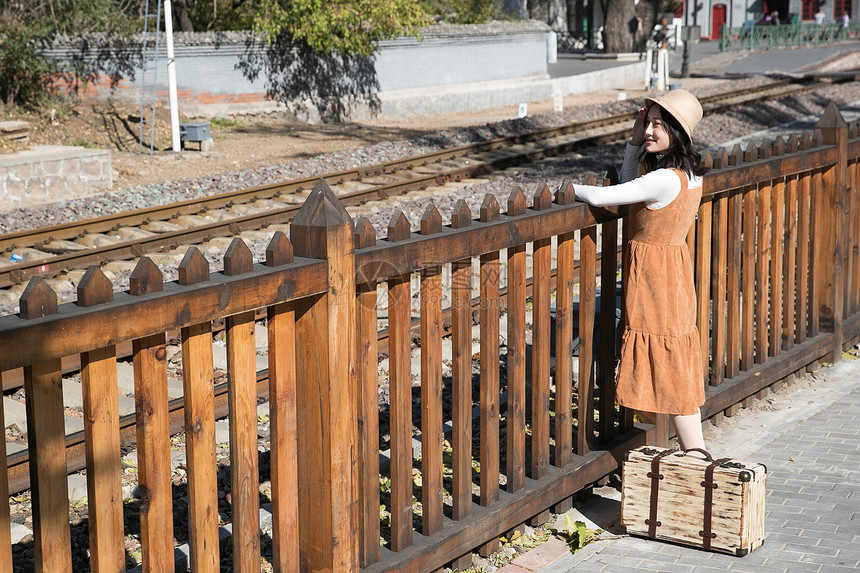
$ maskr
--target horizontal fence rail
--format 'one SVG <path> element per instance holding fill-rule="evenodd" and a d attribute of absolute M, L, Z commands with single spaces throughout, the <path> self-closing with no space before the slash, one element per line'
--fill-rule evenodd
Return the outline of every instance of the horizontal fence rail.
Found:
<path fill-rule="evenodd" d="M 163 283 L 162 272 L 146 257 L 136 267 L 127 292 L 117 293 L 99 268 L 91 268 L 79 285 L 77 303 L 60 305 L 45 281 L 33 278 L 21 298 L 19 316 L 0 317 L 0 372 L 24 368 L 31 473 L 35 571 L 72 571 L 63 428 L 62 358 L 81 356 L 87 465 L 90 570 L 125 570 L 125 534 L 139 535 L 143 572 L 171 570 L 176 538 L 185 540 L 193 571 L 220 571 L 226 560 L 234 571 L 258 571 L 263 557 L 278 571 L 435 571 L 445 565 L 466 563 L 473 549 L 488 555 L 506 532 L 571 507 L 573 495 L 616 469 L 625 451 L 644 443 L 665 444 L 669 439 L 667 416 L 658 416 L 654 424 L 634 424 L 634 412 L 614 405 L 619 276 L 628 229 L 624 209 L 597 209 L 575 201 L 571 183 L 553 192 L 543 184 L 529 198 L 521 189 L 504 198 L 487 196 L 477 214 L 460 202 L 446 215 L 429 206 L 415 231 L 402 213 L 394 217 L 383 240 L 364 218 L 353 222 L 324 181 L 319 181 L 292 224 L 289 237 L 275 232 L 262 262 L 256 263 L 244 242 L 236 238 L 217 273 L 197 248 L 188 249 L 176 282 Z M 707 401 L 702 415 L 716 417 L 819 359 L 838 360 L 844 346 L 860 336 L 860 212 L 855 184 L 860 174 L 860 131 L 830 105 L 814 133 L 709 155 L 701 206 L 687 241 L 694 255 Z M 117 344 L 132 342 L 137 418 L 139 518 L 123 499 L 116 388 Z M 185 403 L 187 531 L 178 531 L 168 427 L 166 335 L 179 331 Z M 221 502 L 214 436 L 212 322 L 225 320 L 230 421 L 229 504 Z M 270 405 L 268 470 L 262 470 L 257 426 L 255 318 L 265 312 Z M 9 506 L 0 505 L 0 571 L 12 571 Z M 261 543 L 261 501 L 273 518 Z M 377 345 L 380 324 L 389 329 L 386 354 Z M 224 524 L 231 525 L 231 544 L 219 540 Z M 260 495 L 262 480 L 272 483 L 268 499 Z"/>
<path fill-rule="evenodd" d="M 748 49 L 765 49 L 776 47 L 815 45 L 849 41 L 855 40 L 860 34 L 860 24 L 851 21 L 846 27 L 841 21 L 824 24 L 801 22 L 794 24 L 772 25 L 755 25 L 751 24 L 738 27 L 722 26 L 719 46 L 721 51 Z"/>

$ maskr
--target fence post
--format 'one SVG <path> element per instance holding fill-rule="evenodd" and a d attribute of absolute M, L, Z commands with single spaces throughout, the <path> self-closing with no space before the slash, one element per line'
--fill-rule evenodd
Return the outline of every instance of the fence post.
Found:
<path fill-rule="evenodd" d="M 291 238 L 296 256 L 327 259 L 328 289 L 326 293 L 299 301 L 296 306 L 297 411 L 300 558 L 302 571 L 358 572 L 358 518 L 359 504 L 355 470 L 357 462 L 356 374 L 355 369 L 355 270 L 353 221 L 324 180 L 320 179 L 292 222 Z"/>
<path fill-rule="evenodd" d="M 841 359 L 843 339 L 843 324 L 845 281 L 845 258 L 847 254 L 847 231 L 845 207 L 847 203 L 845 195 L 847 191 L 847 124 L 835 104 L 831 102 L 815 126 L 821 131 L 824 145 L 835 145 L 838 150 L 838 159 L 836 164 L 824 170 L 820 192 L 816 234 L 817 255 L 821 263 L 820 271 L 815 280 L 819 281 L 818 300 L 812 302 L 819 305 L 821 330 L 832 332 L 834 336 L 831 355 L 827 359 L 835 363 Z"/>
<path fill-rule="evenodd" d="M 173 566 L 173 546 L 174 530 L 173 525 L 172 486 L 170 464 L 170 426 L 168 405 L 166 341 L 165 332 L 132 340 L 134 379 L 135 405 L 137 420 L 138 470 L 142 504 L 140 515 L 140 535 L 143 548 L 142 559 L 142 573 L 155 573 L 168 570 Z M 129 294 L 136 297 L 163 291 L 163 274 L 151 259 L 145 257 L 140 259 L 129 279 Z"/>
<path fill-rule="evenodd" d="M 24 367 L 28 442 L 30 457 L 30 472 L 35 553 L 35 571 L 43 573 L 72 572 L 70 531 L 69 526 L 69 504 L 65 452 L 61 360 L 55 359 Z M 20 299 L 20 315 L 22 319 L 33 320 L 58 313 L 57 296 L 41 277 L 33 277 Z"/>

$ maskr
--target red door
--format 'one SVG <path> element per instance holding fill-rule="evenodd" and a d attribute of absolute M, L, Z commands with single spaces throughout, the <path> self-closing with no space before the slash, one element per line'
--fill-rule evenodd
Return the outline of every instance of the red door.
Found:
<path fill-rule="evenodd" d="M 711 22 L 712 26 L 710 40 L 716 40 L 720 39 L 721 29 L 726 21 L 727 8 L 725 4 L 716 4 L 712 6 L 712 13 Z"/>

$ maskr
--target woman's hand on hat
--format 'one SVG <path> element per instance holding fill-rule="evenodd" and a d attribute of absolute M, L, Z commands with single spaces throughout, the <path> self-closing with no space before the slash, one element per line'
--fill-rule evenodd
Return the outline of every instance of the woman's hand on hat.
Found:
<path fill-rule="evenodd" d="M 633 128 L 630 142 L 632 146 L 638 147 L 644 144 L 645 136 L 645 125 L 647 110 L 645 107 L 639 109 Z"/>

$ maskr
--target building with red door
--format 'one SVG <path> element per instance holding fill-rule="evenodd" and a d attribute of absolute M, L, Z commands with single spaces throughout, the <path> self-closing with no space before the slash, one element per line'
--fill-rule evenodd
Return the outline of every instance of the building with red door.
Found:
<path fill-rule="evenodd" d="M 845 13 L 851 21 L 860 14 L 860 0 L 707 0 L 702 2 L 684 2 L 676 13 L 682 20 L 686 18 L 689 25 L 699 25 L 701 38 L 718 39 L 722 25 L 737 27 L 748 25 L 786 25 L 798 22 L 816 22 L 816 14 L 820 10 L 824 17 L 819 16 L 823 23 L 841 22 Z"/>

